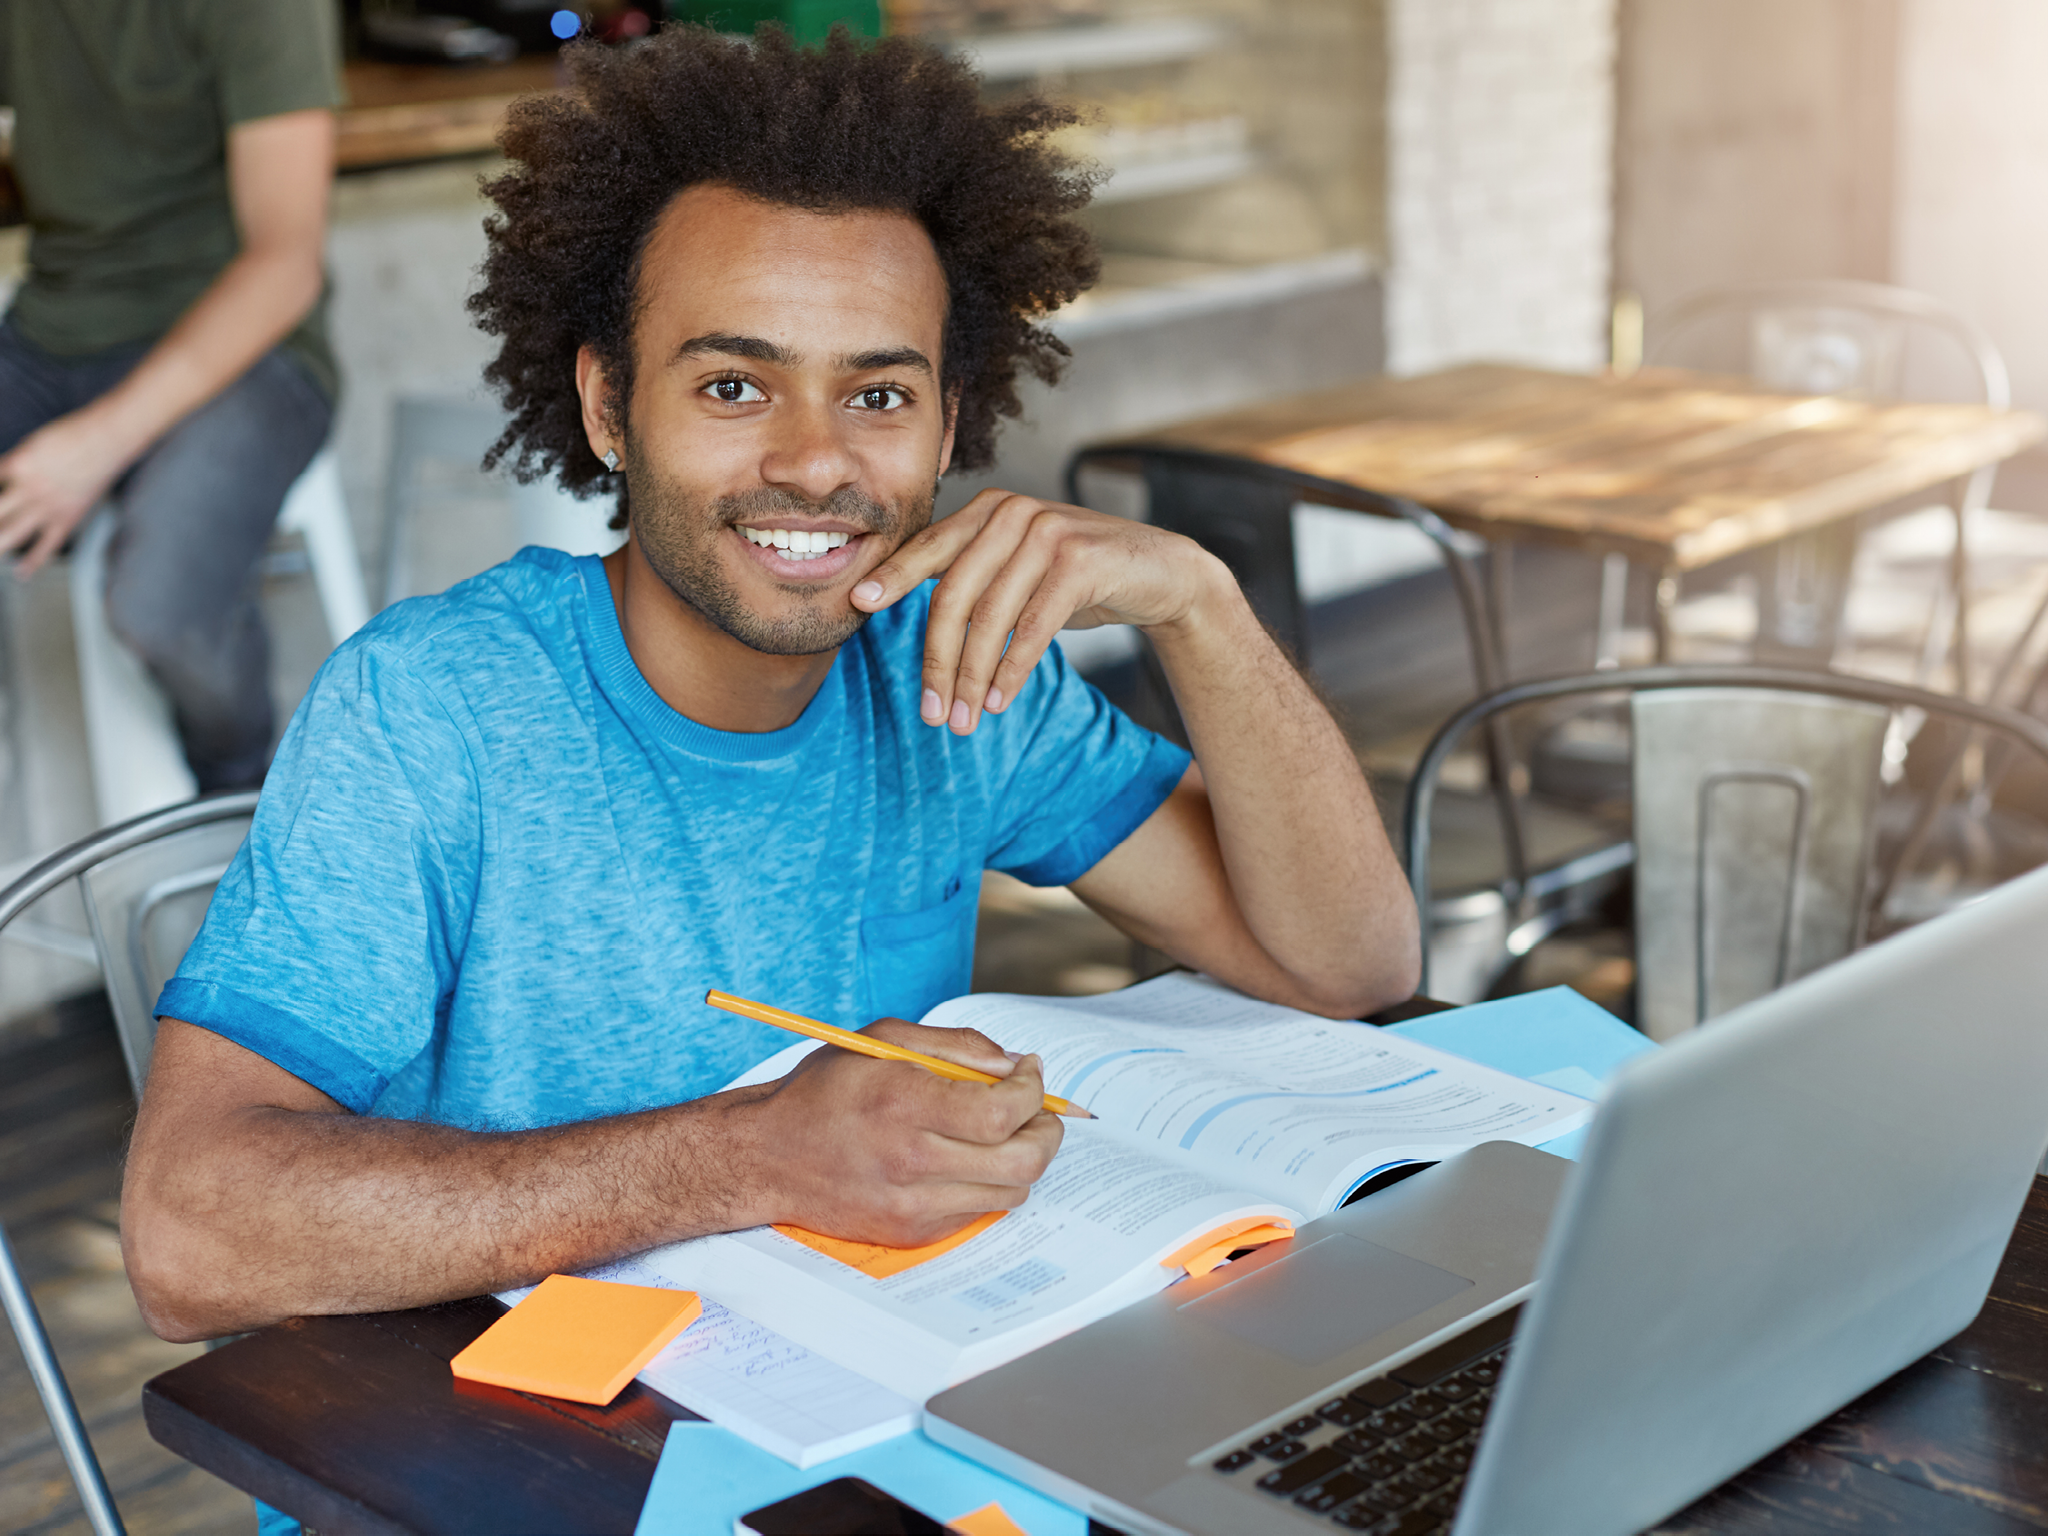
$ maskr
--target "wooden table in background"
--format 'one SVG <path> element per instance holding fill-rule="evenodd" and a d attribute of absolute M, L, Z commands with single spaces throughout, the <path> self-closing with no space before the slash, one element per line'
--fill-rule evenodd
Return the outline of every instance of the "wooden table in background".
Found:
<path fill-rule="evenodd" d="M 1680 574 L 1960 480 L 2043 439 L 2048 423 L 2034 413 L 1977 406 L 1780 395 L 1742 380 L 1651 368 L 1625 378 L 1556 373 L 1525 367 L 1481 364 L 1405 379 L 1376 379 L 1159 427 L 1084 448 L 1076 461 L 1139 469 L 1152 479 L 1160 468 L 1253 478 L 1274 491 L 1273 505 L 1253 511 L 1270 524 L 1294 499 L 1411 518 L 1416 508 L 1495 544 L 1537 539 L 1629 558 L 1657 574 L 1660 645 Z M 1491 657 L 1477 656 L 1485 690 L 1506 681 L 1495 622 Z"/>
<path fill-rule="evenodd" d="M 323 1536 L 406 1533 L 631 1532 L 672 1419 L 692 1416 L 637 1382 L 603 1410 L 452 1380 L 446 1363 L 501 1312 L 486 1298 L 390 1314 L 299 1319 L 264 1330 L 155 1378 L 144 1390 L 145 1417 L 156 1440 L 232 1483 L 299 1516 Z M 1667 1536 L 1874 1532 L 1969 1536 L 2048 1530 L 2048 1178 L 2036 1181 L 1983 1312 L 1966 1331 L 1656 1529 Z"/>

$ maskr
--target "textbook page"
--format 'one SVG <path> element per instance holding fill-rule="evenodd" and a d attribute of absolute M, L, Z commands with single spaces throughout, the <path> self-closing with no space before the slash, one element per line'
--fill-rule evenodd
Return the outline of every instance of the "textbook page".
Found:
<path fill-rule="evenodd" d="M 700 1292 L 702 1315 L 639 1372 L 635 1379 L 794 1466 L 804 1468 L 878 1443 L 916 1428 L 919 1405 L 804 1348 Z M 690 1289 L 634 1256 L 588 1271 L 583 1278 L 671 1289 Z M 509 1305 L 516 1305 L 532 1288 L 522 1288 L 498 1294 Z"/>
<path fill-rule="evenodd" d="M 799 1344 L 917 1401 L 1168 1286 L 1182 1272 L 1160 1262 L 1198 1237 L 1239 1218 L 1260 1218 L 1299 1225 L 1302 1213 L 1153 1148 L 1121 1139 L 1098 1124 L 1069 1121 L 1061 1151 L 1026 1200 L 971 1241 L 890 1276 L 876 1279 L 769 1227 L 697 1239 L 650 1252 L 638 1260 L 670 1283 L 737 1300 L 755 1318 Z"/>
<path fill-rule="evenodd" d="M 1434 1160 L 1487 1139 L 1537 1144 L 1585 1124 L 1592 1104 L 1559 1088 L 1536 1084 L 1364 1024 L 1331 1020 L 1246 997 L 1206 978 L 1174 973 L 1112 994 L 1076 999 L 978 993 L 940 1004 L 922 1020 L 933 1027 L 974 1027 L 1007 1049 L 1042 1057 L 1047 1090 L 1085 1107 L 1123 1136 L 1142 1138 L 1313 1215 L 1329 1213 L 1372 1172 L 1405 1160 Z"/>

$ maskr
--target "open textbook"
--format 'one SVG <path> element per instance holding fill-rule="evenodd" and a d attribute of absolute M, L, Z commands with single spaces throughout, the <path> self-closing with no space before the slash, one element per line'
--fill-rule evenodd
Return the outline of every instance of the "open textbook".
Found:
<path fill-rule="evenodd" d="M 1063 1147 L 1021 1208 L 984 1219 L 929 1249 L 891 1250 L 765 1227 L 693 1240 L 639 1255 L 636 1269 L 717 1298 L 799 1345 L 918 1402 L 1165 1287 L 1194 1267 L 1334 1209 L 1377 1172 L 1407 1161 L 1431 1161 L 1485 1140 L 1546 1141 L 1585 1123 L 1589 1102 L 1357 1023 L 1334 1021 L 1249 999 L 1203 978 L 1174 974 L 1102 998 L 1064 999 L 979 994 L 944 1002 L 921 1021 L 936 1027 L 974 1027 L 1010 1050 L 1041 1056 L 1048 1090 L 1092 1109 L 1097 1120 L 1066 1121 Z M 806 1041 L 753 1068 L 734 1085 L 782 1077 L 813 1044 Z"/>

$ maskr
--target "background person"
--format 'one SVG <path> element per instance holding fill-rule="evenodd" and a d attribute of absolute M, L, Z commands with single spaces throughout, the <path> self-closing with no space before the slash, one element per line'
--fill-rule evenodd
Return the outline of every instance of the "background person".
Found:
<path fill-rule="evenodd" d="M 17 552 L 16 577 L 30 577 L 111 493 L 119 523 L 108 556 L 107 617 L 169 696 L 188 762 L 203 793 L 260 784 L 273 733 L 267 642 L 252 578 L 286 492 L 327 436 L 338 382 L 324 333 L 322 256 L 339 90 L 337 28 L 329 0 L 0 0 L 0 102 L 14 108 L 13 171 L 30 231 L 29 273 L 0 328 L 0 549 Z"/>

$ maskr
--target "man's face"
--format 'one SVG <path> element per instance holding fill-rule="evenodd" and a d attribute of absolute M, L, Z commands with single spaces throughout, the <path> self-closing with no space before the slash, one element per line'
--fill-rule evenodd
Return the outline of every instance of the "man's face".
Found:
<path fill-rule="evenodd" d="M 866 619 L 848 600 L 851 589 L 930 519 L 935 483 L 951 450 L 949 415 L 937 382 L 947 293 L 941 267 L 922 227 L 904 215 L 874 212 L 822 215 L 748 198 L 720 186 L 698 186 L 679 195 L 657 222 L 643 261 L 635 345 L 636 373 L 623 441 L 634 537 L 649 565 L 684 602 L 745 645 L 774 655 L 815 655 L 843 644 Z"/>

